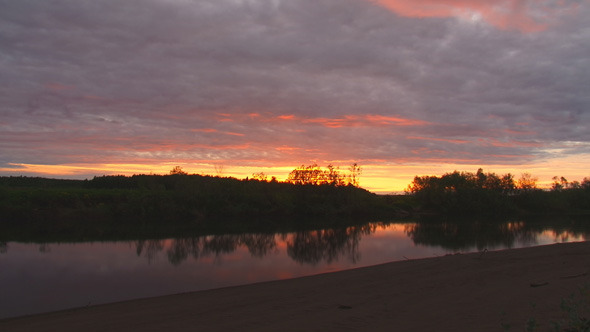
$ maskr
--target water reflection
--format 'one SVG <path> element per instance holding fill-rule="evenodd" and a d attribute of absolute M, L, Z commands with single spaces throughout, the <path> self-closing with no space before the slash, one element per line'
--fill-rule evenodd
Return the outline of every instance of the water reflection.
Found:
<path fill-rule="evenodd" d="M 169 262 L 174 265 L 179 265 L 190 257 L 197 260 L 204 257 L 228 255 L 242 247 L 246 248 L 252 257 L 262 258 L 267 255 L 279 252 L 277 247 L 286 247 L 287 256 L 298 263 L 315 265 L 321 263 L 331 263 L 346 257 L 351 263 L 356 263 L 360 258 L 359 243 L 363 237 L 372 235 L 379 229 L 385 229 L 391 225 L 386 223 L 372 223 L 364 225 L 342 228 L 328 229 L 279 234 L 236 234 L 214 235 L 166 240 L 143 240 L 135 241 L 137 255 L 146 257 L 150 263 L 161 252 L 165 250 Z M 531 246 L 537 244 L 540 235 L 552 235 L 555 242 L 567 242 L 571 239 L 590 239 L 590 230 L 562 226 L 548 226 L 537 223 L 528 223 L 524 221 L 516 221 L 497 223 L 461 220 L 456 221 L 409 223 L 403 224 L 403 231 L 415 245 L 440 247 L 452 251 L 483 250 L 497 248 L 511 248 L 517 246 Z"/>
<path fill-rule="evenodd" d="M 418 223 L 373 223 L 357 226 L 286 233 L 232 234 L 197 236 L 173 239 L 140 240 L 121 242 L 39 243 L 0 242 L 0 283 L 3 287 L 0 303 L 0 318 L 116 301 L 222 287 L 303 276 L 400 260 L 438 256 L 459 251 L 464 252 L 520 247 L 559 242 L 586 240 L 590 238 L 590 223 L 584 218 L 577 220 L 568 220 L 557 223 L 532 222 L 524 220 L 507 222 L 449 221 L 429 220 Z"/>
<path fill-rule="evenodd" d="M 170 262 L 174 265 L 180 264 L 190 256 L 196 259 L 213 255 L 218 256 L 224 254 L 229 254 L 234 252 L 241 246 L 246 246 L 252 257 L 257 257 L 262 258 L 272 251 L 278 246 L 274 234 L 240 234 L 238 235 L 232 234 L 230 235 L 220 235 L 196 237 L 181 239 L 174 239 L 167 251 L 167 255 Z M 141 250 L 138 249 L 138 255 Z"/>
<path fill-rule="evenodd" d="M 227 255 L 233 253 L 241 247 L 245 247 L 252 257 L 262 258 L 269 254 L 278 252 L 278 245 L 285 246 L 288 257 L 301 264 L 310 264 L 314 265 L 323 262 L 330 263 L 338 260 L 342 257 L 346 257 L 352 262 L 356 262 L 359 257 L 359 242 L 362 236 L 374 233 L 377 228 L 377 224 L 368 224 L 366 225 L 333 229 L 306 231 L 282 234 L 233 234 L 201 236 L 188 238 L 161 240 L 139 240 L 134 242 L 138 256 L 145 256 L 149 262 L 153 261 L 157 255 L 165 250 L 169 262 L 174 265 L 179 265 L 190 257 L 197 260 L 205 257 Z"/>
<path fill-rule="evenodd" d="M 463 222 L 443 222 L 439 223 L 419 223 L 406 226 L 405 231 L 409 238 L 416 244 L 432 246 L 440 246 L 447 249 L 456 250 L 463 250 L 470 247 L 473 247 L 480 251 L 487 248 L 492 248 L 500 246 L 510 248 L 517 242 L 527 246 L 536 243 L 536 239 L 537 233 L 531 229 L 526 227 L 525 223 L 521 222 L 514 222 L 498 224 L 493 224 L 477 222 L 471 222 L 467 223 Z"/>
<path fill-rule="evenodd" d="M 190 257 L 197 259 L 213 255 L 218 256 L 235 252 L 240 246 L 245 246 L 253 257 L 263 257 L 276 248 L 277 244 L 274 234 L 227 234 L 223 235 L 215 235 L 165 240 L 139 240 L 134 242 L 138 256 L 144 255 L 150 263 L 158 254 L 165 249 L 169 262 L 174 265 L 178 265 Z"/>
<path fill-rule="evenodd" d="M 316 264 L 322 261 L 329 263 L 337 260 L 343 256 L 348 257 L 351 262 L 356 263 L 360 256 L 358 248 L 362 235 L 369 235 L 375 232 L 377 224 L 368 224 L 362 226 L 343 228 L 345 229 L 335 229 L 300 232 L 293 234 L 287 241 L 287 254 L 295 261 L 299 263 Z"/>
<path fill-rule="evenodd" d="M 159 252 L 163 250 L 164 246 L 164 240 L 138 240 L 136 246 L 136 252 L 139 257 L 143 252 L 145 256 L 150 263 L 156 258 Z"/>
<path fill-rule="evenodd" d="M 246 248 L 251 257 L 261 259 L 268 255 L 276 254 L 284 247 L 287 256 L 297 263 L 310 265 L 329 264 L 344 258 L 354 264 L 360 259 L 359 244 L 363 237 L 374 235 L 378 231 L 401 226 L 403 232 L 416 246 L 439 247 L 452 252 L 462 251 L 520 247 L 537 245 L 540 236 L 551 237 L 554 242 L 564 242 L 590 239 L 590 223 L 583 219 L 570 220 L 553 223 L 519 221 L 495 222 L 472 220 L 458 220 L 450 221 L 426 220 L 421 222 L 397 224 L 383 223 L 372 223 L 350 227 L 271 234 L 267 233 L 208 235 L 184 238 L 137 240 L 129 243 L 135 247 L 135 252 L 138 257 L 145 257 L 150 264 L 163 253 L 171 265 L 178 266 L 190 258 L 196 260 L 212 257 L 216 258 L 234 253 L 241 248 Z M 51 253 L 50 243 L 42 243 L 37 245 L 39 253 Z M 7 253 L 10 245 L 6 242 L 0 242 L 0 254 Z"/>
<path fill-rule="evenodd" d="M 567 242 L 571 239 L 590 239 L 590 231 L 588 222 L 574 222 L 550 224 L 539 222 L 512 221 L 508 222 L 495 222 L 472 220 L 459 220 L 457 221 L 430 221 L 405 225 L 404 231 L 411 240 L 417 245 L 436 246 L 451 250 L 462 251 L 474 248 L 480 251 L 484 249 L 501 247 L 506 248 L 513 248 L 517 243 L 519 247 L 537 245 L 539 236 L 553 235 L 554 242 Z"/>

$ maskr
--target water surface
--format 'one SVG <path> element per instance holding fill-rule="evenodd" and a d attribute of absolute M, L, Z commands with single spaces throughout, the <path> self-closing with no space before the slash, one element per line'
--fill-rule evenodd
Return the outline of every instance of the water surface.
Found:
<path fill-rule="evenodd" d="M 394 223 L 372 223 L 359 226 L 345 228 L 277 234 L 227 234 L 175 239 L 144 240 L 117 242 L 54 243 L 0 243 L 0 283 L 1 287 L 0 306 L 0 318 L 10 317 L 125 300 L 297 277 L 372 265 L 394 261 L 439 256 L 457 253 L 522 247 L 554 243 L 586 240 L 589 233 L 543 227 L 530 227 L 523 223 L 502 223 L 492 227 L 477 225 Z"/>

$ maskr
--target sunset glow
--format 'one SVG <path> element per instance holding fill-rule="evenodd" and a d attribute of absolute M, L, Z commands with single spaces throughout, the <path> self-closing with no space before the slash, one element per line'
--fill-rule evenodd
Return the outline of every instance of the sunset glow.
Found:
<path fill-rule="evenodd" d="M 79 0 L 75 2 L 7 1 L 0 12 L 0 31 L 7 31 L 0 48 L 0 170 L 2 176 L 38 176 L 81 179 L 110 174 L 168 174 L 175 165 L 190 173 L 246 178 L 260 172 L 283 181 L 292 169 L 302 165 L 337 166 L 343 173 L 355 162 L 362 167 L 360 186 L 377 193 L 402 192 L 416 175 L 439 175 L 457 170 L 474 172 L 481 167 L 487 172 L 534 175 L 542 187 L 550 186 L 555 175 L 577 182 L 590 175 L 590 103 L 588 96 L 590 61 L 589 2 L 569 0 L 554 2 L 514 0 L 489 1 L 469 0 L 342 0 L 166 1 Z"/>

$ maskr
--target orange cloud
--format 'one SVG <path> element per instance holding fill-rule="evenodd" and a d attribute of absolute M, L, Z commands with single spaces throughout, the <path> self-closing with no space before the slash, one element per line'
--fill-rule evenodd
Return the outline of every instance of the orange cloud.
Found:
<path fill-rule="evenodd" d="M 499 0 L 493 1 L 471 0 L 415 0 L 411 1 L 403 0 L 369 0 L 389 9 L 402 16 L 422 18 L 427 17 L 457 17 L 461 19 L 475 21 L 481 19 L 501 29 L 514 29 L 526 32 L 532 32 L 544 30 L 548 27 L 553 17 L 560 11 L 574 11 L 578 6 L 573 3 L 569 4 L 562 2 L 559 7 L 552 7 L 539 1 L 515 0 Z"/>
<path fill-rule="evenodd" d="M 241 137 L 246 135 L 245 134 L 233 132 L 225 132 L 224 134 L 232 136 L 237 136 Z"/>
<path fill-rule="evenodd" d="M 217 121 L 222 122 L 232 122 L 235 120 L 231 119 L 235 116 L 233 114 L 225 113 L 217 113 L 216 115 Z"/>
<path fill-rule="evenodd" d="M 451 143 L 458 144 L 464 144 L 470 142 L 466 140 L 450 139 L 434 138 L 415 136 L 410 136 L 412 137 L 407 137 L 407 139 L 422 140 L 438 141 Z"/>
<path fill-rule="evenodd" d="M 342 117 L 334 118 L 327 118 L 323 117 L 319 118 L 299 118 L 292 115 L 287 116 L 283 115 L 276 118 L 280 120 L 297 121 L 306 124 L 316 124 L 325 127 L 331 128 L 354 127 L 394 126 L 418 126 L 427 124 L 427 122 L 418 120 L 408 119 L 397 117 L 378 115 L 346 115 Z"/>
<path fill-rule="evenodd" d="M 424 125 L 428 122 L 418 120 L 408 119 L 396 117 L 377 115 L 367 115 L 366 117 L 368 121 L 374 124 L 389 125 L 394 124 L 398 126 L 413 126 Z"/>
<path fill-rule="evenodd" d="M 288 152 L 300 150 L 300 148 L 296 147 L 287 146 L 283 145 L 284 146 L 275 147 L 275 150 L 281 151 L 281 152 L 285 151 Z"/>
<path fill-rule="evenodd" d="M 331 128 L 350 127 L 356 127 L 361 125 L 357 116 L 346 116 L 343 118 L 319 118 L 305 119 L 301 121 L 304 123 L 309 123 L 318 124 L 322 126 Z"/>
<path fill-rule="evenodd" d="M 218 132 L 218 130 L 217 129 L 209 128 L 205 128 L 203 129 L 192 129 L 192 131 L 196 132 L 213 133 Z"/>
<path fill-rule="evenodd" d="M 242 137 L 246 135 L 242 133 L 232 132 L 221 132 L 216 129 L 212 128 L 204 128 L 200 129 L 192 129 L 190 130 L 194 132 L 211 133 L 216 133 L 224 135 L 235 136 L 237 136 Z"/>

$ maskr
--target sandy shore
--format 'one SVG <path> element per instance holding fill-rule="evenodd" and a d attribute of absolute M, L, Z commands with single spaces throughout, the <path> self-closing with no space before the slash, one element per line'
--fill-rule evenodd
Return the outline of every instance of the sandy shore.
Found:
<path fill-rule="evenodd" d="M 0 331 L 178 331 L 182 330 L 217 331 L 503 331 L 503 324 L 510 325 L 510 331 L 523 331 L 526 323 L 531 318 L 541 325 L 538 331 L 548 330 L 550 321 L 558 321 L 564 317 L 560 304 L 561 300 L 577 292 L 580 286 L 590 285 L 590 242 L 582 242 L 509 250 L 404 261 L 308 277 L 116 303 L 19 318 L 0 320 Z"/>

